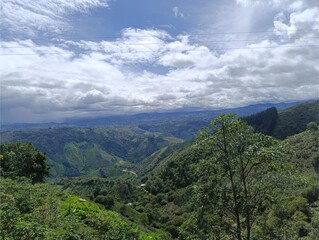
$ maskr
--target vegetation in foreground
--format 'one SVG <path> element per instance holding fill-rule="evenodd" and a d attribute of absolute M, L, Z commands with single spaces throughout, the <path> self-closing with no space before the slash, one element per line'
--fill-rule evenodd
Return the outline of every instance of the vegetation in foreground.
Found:
<path fill-rule="evenodd" d="M 306 131 L 290 137 L 283 141 L 258 133 L 248 126 L 244 121 L 236 119 L 233 115 L 223 115 L 212 121 L 210 125 L 199 132 L 197 139 L 191 145 L 184 144 L 167 147 L 142 161 L 140 165 L 144 168 L 127 178 L 104 179 L 100 178 L 75 178 L 57 179 L 53 184 L 41 183 L 41 178 L 31 178 L 40 175 L 30 173 L 40 171 L 43 178 L 47 173 L 47 167 L 37 167 L 37 162 L 29 159 L 42 154 L 36 148 L 9 148 L 9 144 L 2 144 L 0 156 L 1 166 L 7 166 L 1 169 L 1 238 L 6 239 L 248 239 L 300 239 L 315 240 L 319 233 L 319 188 L 318 184 L 319 134 L 316 122 L 309 123 Z M 30 167 L 20 172 L 19 167 L 25 167 L 29 164 L 18 164 L 20 156 L 24 163 L 23 149 L 26 149 Z M 14 144 L 22 146 L 26 143 L 19 142 Z"/>
<path fill-rule="evenodd" d="M 82 239 L 151 239 L 161 238 L 166 235 L 160 231 L 150 230 L 137 225 L 126 219 L 116 212 L 106 209 L 105 204 L 113 205 L 112 199 L 104 199 L 100 197 L 98 203 L 93 202 L 75 195 L 55 185 L 43 182 L 44 177 L 48 174 L 48 169 L 44 161 L 45 155 L 29 143 L 17 142 L 4 144 L 0 146 L 1 173 L 0 182 L 0 238 L 5 240 L 14 239 L 28 240 L 31 239 L 57 239 L 61 240 Z"/>

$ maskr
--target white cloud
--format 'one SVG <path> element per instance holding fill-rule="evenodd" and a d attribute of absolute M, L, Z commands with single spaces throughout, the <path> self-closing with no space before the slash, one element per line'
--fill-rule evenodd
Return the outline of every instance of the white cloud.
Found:
<path fill-rule="evenodd" d="M 108 60 L 115 64 L 132 63 L 136 63 L 151 62 L 156 60 L 160 54 L 164 51 L 165 43 L 170 37 L 166 32 L 157 30 L 147 29 L 135 29 L 130 28 L 122 30 L 122 37 L 114 41 L 102 41 L 100 42 L 84 41 L 77 42 L 73 41 L 66 41 L 65 43 L 70 46 L 75 46 L 94 54 L 98 54 L 99 56 L 105 60 Z"/>
<path fill-rule="evenodd" d="M 172 8 L 173 13 L 175 17 L 184 18 L 185 18 L 185 17 L 184 13 L 181 12 L 178 6 L 176 6 Z"/>
<path fill-rule="evenodd" d="M 40 32 L 53 32 L 58 33 L 68 28 L 68 21 L 66 17 L 69 14 L 77 12 L 86 12 L 92 8 L 101 7 L 108 7 L 108 0 L 52 0 L 5 0 L 1 5 L 1 16 L 0 27 L 11 33 L 17 33 L 28 36 L 36 35 Z"/>
<path fill-rule="evenodd" d="M 211 63 L 215 61 L 215 57 L 207 47 L 199 45 L 190 44 L 187 36 L 184 36 L 173 42 L 167 43 L 165 47 L 166 51 L 163 52 L 158 61 L 158 63 L 164 66 L 179 68 L 195 66 L 199 68 L 205 68 L 210 67 Z"/>
<path fill-rule="evenodd" d="M 299 9 L 299 10 L 288 13 L 281 12 L 275 17 L 274 22 L 274 33 L 279 36 L 299 38 L 306 37 L 319 37 L 319 7 L 313 7 L 311 8 Z"/>
<path fill-rule="evenodd" d="M 319 2 L 316 0 L 236 0 L 236 3 L 240 5 L 242 5 L 246 7 L 256 4 L 267 5 L 277 8 L 294 10 L 299 9 L 303 7 L 310 7 L 319 6 Z"/>
<path fill-rule="evenodd" d="M 230 47 L 220 51 L 218 44 L 196 43 L 190 35 L 183 35 L 176 37 L 170 36 L 167 32 L 154 29 L 123 29 L 121 37 L 112 41 L 62 41 L 55 45 L 39 45 L 30 40 L 1 42 L 2 50 L 0 57 L 1 100 L 2 116 L 4 121 L 52 121 L 61 120 L 67 117 L 96 116 L 108 114 L 131 113 L 173 109 L 187 107 L 216 108 L 241 106 L 261 102 L 275 102 L 318 98 L 319 80 L 319 47 L 311 47 L 307 45 L 319 45 L 318 36 L 319 8 L 314 5 L 316 1 L 294 1 L 289 9 L 280 5 L 280 1 L 269 1 L 275 7 L 271 11 L 272 16 L 266 28 L 272 30 L 275 34 L 253 42 L 243 41 L 241 48 L 229 41 Z M 86 5 L 78 9 L 63 7 L 67 10 L 56 11 L 63 19 L 65 12 L 89 9 Z M 246 12 L 242 9 L 235 12 L 238 19 Z M 103 1 L 86 1 L 96 6 Z M 58 21 L 59 17 L 49 17 L 49 21 Z M 247 5 L 253 1 L 236 1 Z"/>
<path fill-rule="evenodd" d="M 306 47 L 294 48 L 285 48 L 277 42 L 265 41 L 249 46 L 253 49 L 237 49 L 218 54 L 214 53 L 204 46 L 189 43 L 186 36 L 180 37 L 173 40 L 166 34 L 152 30 L 152 42 L 155 35 L 161 42 L 161 47 L 166 50 L 160 52 L 156 49 L 159 61 L 154 61 L 154 55 L 147 55 L 144 60 L 148 60 L 158 66 L 162 65 L 172 67 L 168 72 L 159 73 L 142 70 L 130 67 L 135 61 L 140 62 L 138 58 L 121 58 L 122 64 L 114 63 L 112 58 L 116 58 L 114 52 L 108 53 L 99 48 L 82 55 L 71 54 L 70 50 L 55 46 L 47 53 L 45 46 L 39 46 L 30 41 L 12 42 L 5 42 L 6 46 L 22 46 L 28 48 L 23 50 L 35 55 L 6 55 L 0 70 L 2 98 L 2 108 L 7 121 L 11 118 L 17 118 L 16 114 L 25 113 L 19 121 L 60 120 L 66 117 L 85 116 L 94 116 L 127 112 L 128 113 L 173 109 L 187 107 L 215 108 L 240 106 L 256 102 L 296 100 L 317 97 L 319 84 L 318 78 L 319 74 L 318 60 L 319 48 L 311 49 Z M 122 38 L 117 40 L 116 46 L 126 48 L 128 44 L 133 44 L 132 39 L 124 34 Z M 146 32 L 132 29 L 136 42 L 141 41 Z M 12 54 L 22 49 L 14 48 L 5 50 Z M 83 43 L 78 46 L 86 47 Z"/>

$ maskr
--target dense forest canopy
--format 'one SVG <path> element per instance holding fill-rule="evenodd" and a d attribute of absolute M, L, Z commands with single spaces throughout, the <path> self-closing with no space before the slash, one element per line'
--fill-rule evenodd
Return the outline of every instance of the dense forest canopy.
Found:
<path fill-rule="evenodd" d="M 18 142 L 1 144 L 0 147 L 0 175 L 6 177 L 12 178 L 21 177 L 26 177 L 30 179 L 34 183 L 39 182 L 43 182 L 45 177 L 47 177 L 49 173 L 49 167 L 47 166 L 45 154 L 37 149 L 34 145 L 30 143 L 26 143 L 19 141 Z"/>

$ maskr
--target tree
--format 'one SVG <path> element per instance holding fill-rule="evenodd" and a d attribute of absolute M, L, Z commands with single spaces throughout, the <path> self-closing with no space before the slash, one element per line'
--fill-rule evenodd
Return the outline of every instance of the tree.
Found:
<path fill-rule="evenodd" d="M 309 122 L 307 125 L 307 130 L 313 131 L 317 131 L 318 129 L 318 124 L 317 123 L 312 121 L 313 122 Z"/>
<path fill-rule="evenodd" d="M 46 159 L 45 154 L 40 151 L 30 143 L 18 141 L 19 142 L 0 144 L 0 175 L 10 178 L 25 177 L 31 179 L 33 183 L 43 182 L 44 178 L 49 175 L 49 169 L 45 161 Z"/>
<path fill-rule="evenodd" d="M 95 199 L 94 201 L 103 205 L 106 209 L 110 209 L 114 206 L 115 202 L 113 197 L 111 196 L 98 195 Z"/>
<path fill-rule="evenodd" d="M 241 118 L 249 125 L 253 127 L 255 132 L 259 132 L 268 135 L 272 135 L 274 129 L 278 120 L 278 113 L 276 108 L 272 106 L 272 108 L 267 109 L 264 111 L 249 116 Z"/>
<path fill-rule="evenodd" d="M 232 114 L 228 115 L 222 115 L 212 121 L 209 126 L 201 130 L 197 137 L 194 148 L 197 151 L 206 152 L 208 157 L 200 161 L 195 169 L 195 173 L 198 177 L 198 181 L 194 189 L 194 206 L 195 212 L 191 219 L 181 228 L 186 234 L 194 233 L 198 239 L 229 239 L 225 236 L 234 236 L 230 239 L 235 239 L 239 240 L 252 238 L 252 230 L 253 224 L 257 221 L 259 216 L 268 208 L 281 187 L 286 166 L 283 160 L 286 150 L 278 141 L 271 137 L 258 133 L 254 133 L 253 129 L 247 125 L 244 121 L 237 119 L 235 115 Z M 193 235 L 191 239 L 196 239 Z"/>

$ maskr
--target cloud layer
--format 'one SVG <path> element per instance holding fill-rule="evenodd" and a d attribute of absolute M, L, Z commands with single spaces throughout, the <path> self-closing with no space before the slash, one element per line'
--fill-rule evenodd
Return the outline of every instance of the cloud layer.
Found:
<path fill-rule="evenodd" d="M 56 121 L 71 117 L 96 116 L 115 114 L 170 110 L 193 107 L 207 109 L 243 106 L 254 103 L 290 101 L 315 98 L 319 98 L 319 45 L 318 41 L 319 33 L 319 8 L 313 1 L 295 2 L 288 10 L 276 0 L 267 2 L 276 9 L 270 28 L 273 32 L 269 38 L 252 41 L 244 40 L 239 47 L 229 45 L 221 50 L 218 44 L 214 45 L 192 40 L 192 36 L 188 34 L 173 36 L 167 32 L 156 29 L 141 29 L 131 28 L 123 29 L 120 38 L 100 41 L 89 41 L 61 40 L 52 44 L 38 44 L 31 40 L 14 40 L 1 42 L 2 52 L 0 56 L 1 102 L 2 120 L 9 122 Z M 53 11 L 54 5 L 48 5 L 47 12 L 39 15 L 47 16 L 58 26 L 59 18 L 71 11 L 84 11 L 92 7 L 107 6 L 105 1 L 75 0 L 62 4 L 58 18 Z M 264 4 L 258 1 L 237 1 L 244 9 L 249 3 Z M 33 20 L 27 20 L 29 28 L 34 31 Z M 35 8 L 30 1 L 24 8 Z M 48 3 L 57 4 L 61 1 L 53 0 Z M 46 19 L 38 27 L 45 26 Z M 20 1 L 8 1 L 12 4 Z"/>
<path fill-rule="evenodd" d="M 69 15 L 78 12 L 86 12 L 93 8 L 102 7 L 108 7 L 108 0 L 67 0 L 69 1 L 61 0 L 5 0 L 1 5 L 1 16 L 0 27 L 9 33 L 18 33 L 24 36 L 33 36 L 39 33 L 59 33 L 68 29 L 69 25 L 67 24 Z"/>

